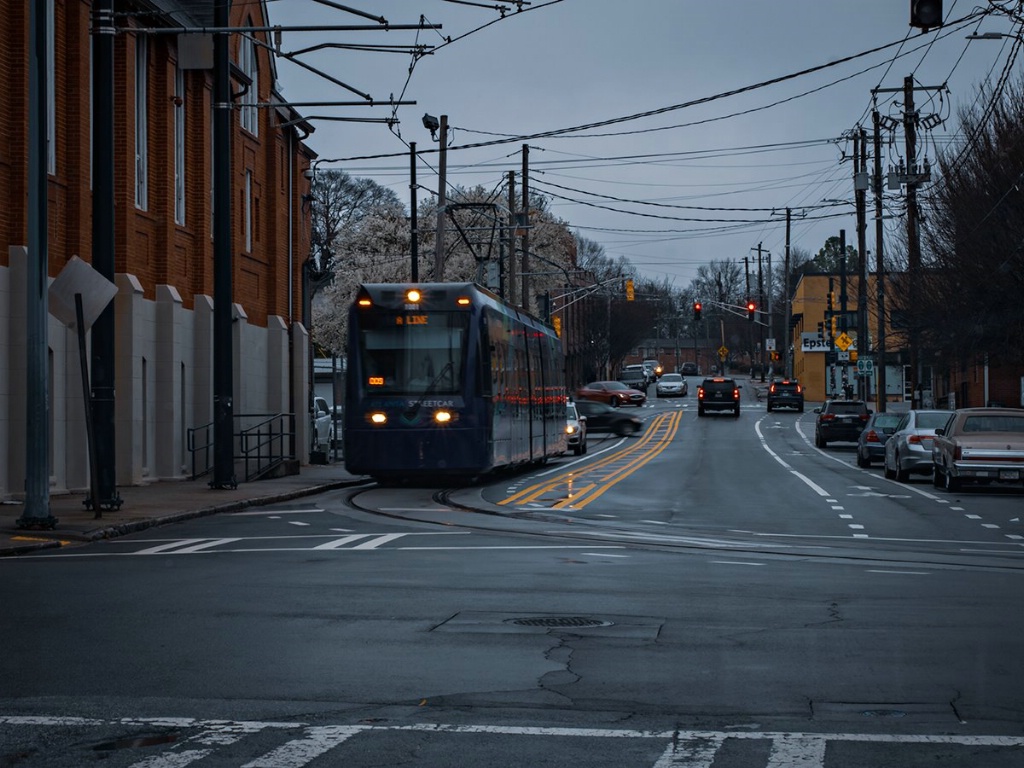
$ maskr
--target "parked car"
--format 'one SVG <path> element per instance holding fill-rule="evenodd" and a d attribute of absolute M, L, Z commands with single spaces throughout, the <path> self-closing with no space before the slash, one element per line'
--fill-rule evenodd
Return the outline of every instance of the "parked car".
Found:
<path fill-rule="evenodd" d="M 825 448 L 829 442 L 836 441 L 856 442 L 872 412 L 864 401 L 854 400 L 828 400 L 819 408 L 815 408 L 816 417 L 814 445 L 819 448 Z"/>
<path fill-rule="evenodd" d="M 313 401 L 313 411 L 311 415 L 313 427 L 313 433 L 311 437 L 312 451 L 326 451 L 331 447 L 334 441 L 334 421 L 331 408 L 325 398 L 317 396 Z"/>
<path fill-rule="evenodd" d="M 588 432 L 611 432 L 620 436 L 624 436 L 640 432 L 643 427 L 643 422 L 637 416 L 628 414 L 604 403 L 590 400 L 578 400 L 576 404 L 578 412 L 586 418 Z"/>
<path fill-rule="evenodd" d="M 944 426 L 937 429 L 932 443 L 933 471 L 933 484 L 952 492 L 960 489 L 961 485 L 968 482 L 988 484 L 994 482 L 1024 485 L 1024 409 L 988 408 L 961 408 L 952 413 Z"/>
<path fill-rule="evenodd" d="M 779 407 L 793 408 L 802 413 L 804 409 L 804 396 L 802 387 L 797 379 L 783 379 L 772 382 L 768 389 L 767 398 L 767 411 L 770 412 Z"/>
<path fill-rule="evenodd" d="M 598 381 L 588 383 L 577 391 L 576 396 L 577 402 L 581 400 L 592 400 L 608 404 L 615 407 L 622 405 L 631 405 L 642 406 L 646 401 L 646 394 L 642 391 L 629 387 L 618 381 Z"/>
<path fill-rule="evenodd" d="M 695 362 L 686 362 L 682 364 L 679 372 L 685 376 L 699 376 L 699 368 Z"/>
<path fill-rule="evenodd" d="M 936 428 L 944 426 L 950 415 L 950 411 L 914 409 L 903 413 L 894 433 L 885 444 L 885 453 L 883 463 L 883 473 L 886 478 L 907 482 L 911 473 L 930 475 L 933 471 L 932 452 L 932 443 Z"/>
<path fill-rule="evenodd" d="M 873 461 L 884 460 L 886 443 L 894 433 L 901 417 L 899 413 L 872 413 L 857 439 L 857 453 L 856 460 L 857 466 L 864 468 L 870 467 Z"/>
<path fill-rule="evenodd" d="M 625 366 L 619 376 L 618 381 L 629 387 L 646 393 L 651 380 L 644 366 L 639 364 Z"/>
<path fill-rule="evenodd" d="M 566 408 L 566 423 L 567 445 L 575 455 L 587 454 L 587 418 L 580 414 L 574 402 L 568 401 Z"/>
<path fill-rule="evenodd" d="M 657 397 L 687 396 L 688 392 L 688 387 L 687 383 L 680 373 L 664 373 L 656 384 L 656 393 Z"/>
<path fill-rule="evenodd" d="M 697 391 L 698 403 L 698 416 L 703 418 L 708 410 L 726 410 L 733 411 L 734 416 L 739 417 L 741 408 L 740 389 L 735 379 L 724 377 L 704 378 Z"/>

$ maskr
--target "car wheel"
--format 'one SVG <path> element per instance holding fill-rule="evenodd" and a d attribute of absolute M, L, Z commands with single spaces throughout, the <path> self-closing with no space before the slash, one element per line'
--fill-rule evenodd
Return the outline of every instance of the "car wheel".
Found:
<path fill-rule="evenodd" d="M 584 440 L 582 444 L 582 454 L 587 454 L 588 450 L 588 446 L 586 440 Z"/>
<path fill-rule="evenodd" d="M 819 433 L 815 432 L 814 442 L 815 446 L 819 448 L 823 448 L 828 444 L 822 438 Z"/>
<path fill-rule="evenodd" d="M 772 412 L 773 408 L 773 406 L 769 403 L 766 408 L 768 413 Z"/>
<path fill-rule="evenodd" d="M 943 483 L 942 474 L 938 466 L 939 465 L 933 465 L 932 482 L 933 486 L 937 488 L 942 487 Z"/>
<path fill-rule="evenodd" d="M 909 472 L 901 467 L 897 461 L 897 469 L 895 473 L 895 477 L 898 482 L 905 483 L 909 482 Z"/>
<path fill-rule="evenodd" d="M 889 468 L 887 456 L 883 461 L 883 476 L 887 479 L 891 480 L 897 477 L 897 472 Z"/>
<path fill-rule="evenodd" d="M 578 446 L 574 446 L 572 450 L 573 454 L 578 456 L 582 454 L 583 450 L 581 445 L 576 445 Z"/>
<path fill-rule="evenodd" d="M 618 399 L 613 397 L 609 401 L 609 405 L 613 407 L 619 407 L 620 403 Z"/>
<path fill-rule="evenodd" d="M 799 414 L 804 412 L 804 407 L 801 405 L 798 409 Z"/>
<path fill-rule="evenodd" d="M 857 466 L 861 468 L 867 468 L 871 466 L 870 458 L 864 456 L 858 451 L 856 459 Z"/>
<path fill-rule="evenodd" d="M 952 472 L 947 470 L 944 474 L 944 479 L 943 488 L 948 492 L 955 492 L 960 490 L 961 484 L 960 479 L 953 476 Z"/>
<path fill-rule="evenodd" d="M 698 416 L 700 417 L 704 417 L 705 415 L 705 411 L 703 407 L 699 405 L 698 410 Z"/>
<path fill-rule="evenodd" d="M 734 415 L 737 419 L 740 415 L 741 409 L 739 405 L 738 404 L 735 408 Z"/>
<path fill-rule="evenodd" d="M 629 424 L 625 422 L 623 422 L 616 425 L 615 430 L 615 435 L 622 437 L 629 435 L 631 431 L 631 428 Z"/>

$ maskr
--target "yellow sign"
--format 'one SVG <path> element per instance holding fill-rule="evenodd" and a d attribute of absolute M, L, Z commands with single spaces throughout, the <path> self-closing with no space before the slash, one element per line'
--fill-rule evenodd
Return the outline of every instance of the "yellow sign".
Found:
<path fill-rule="evenodd" d="M 840 350 L 845 352 L 853 343 L 853 339 L 844 332 L 835 338 L 835 344 Z"/>
<path fill-rule="evenodd" d="M 553 326 L 555 330 L 558 337 L 561 337 L 562 331 L 562 324 L 561 317 L 557 316 L 553 316 L 552 319 Z"/>
<path fill-rule="evenodd" d="M 723 345 L 718 349 L 718 353 L 720 360 L 724 361 L 728 354 L 728 349 Z"/>

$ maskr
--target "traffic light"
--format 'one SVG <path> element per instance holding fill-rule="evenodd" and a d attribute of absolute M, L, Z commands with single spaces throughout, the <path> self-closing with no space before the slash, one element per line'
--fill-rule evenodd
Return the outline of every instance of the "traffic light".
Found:
<path fill-rule="evenodd" d="M 838 333 L 838 317 L 834 315 L 830 318 L 830 329 L 832 338 L 836 337 Z"/>
<path fill-rule="evenodd" d="M 693 304 L 693 318 L 695 322 L 699 322 L 701 320 L 702 306 L 701 302 L 695 301 Z"/>
<path fill-rule="evenodd" d="M 634 301 L 635 298 L 634 283 L 632 279 L 627 279 L 625 284 L 626 294 L 627 301 Z"/>
<path fill-rule="evenodd" d="M 755 317 L 756 308 L 756 304 L 752 300 L 748 300 L 746 304 L 747 313 L 748 321 L 754 321 Z"/>
<path fill-rule="evenodd" d="M 943 9 L 941 0 L 911 0 L 911 7 L 910 26 L 921 29 L 926 31 L 930 29 L 942 26 Z"/>
<path fill-rule="evenodd" d="M 834 291 L 830 290 L 827 294 L 827 311 L 832 312 L 834 308 Z"/>

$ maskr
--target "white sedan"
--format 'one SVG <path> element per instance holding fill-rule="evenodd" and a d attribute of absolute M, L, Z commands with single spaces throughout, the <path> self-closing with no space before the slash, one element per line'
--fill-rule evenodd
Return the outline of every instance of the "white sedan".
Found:
<path fill-rule="evenodd" d="M 681 374 L 675 373 L 666 373 L 661 376 L 656 385 L 656 393 L 657 397 L 661 397 L 684 396 L 688 394 L 688 386 L 686 381 Z"/>

